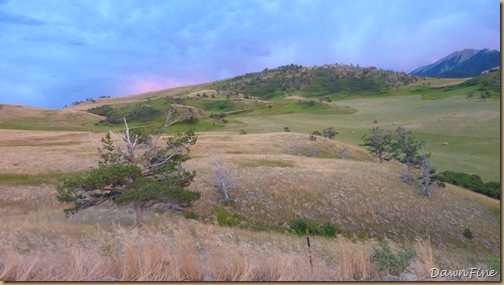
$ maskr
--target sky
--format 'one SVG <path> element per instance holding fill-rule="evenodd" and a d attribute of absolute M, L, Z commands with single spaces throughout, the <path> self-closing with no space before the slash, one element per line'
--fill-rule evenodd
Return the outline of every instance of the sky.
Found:
<path fill-rule="evenodd" d="M 500 2 L 496 0 L 274 0 L 263 1 L 243 0 L 71 0 L 0 0 L 0 103 L 14 104 L 48 108 L 60 108 L 73 102 L 103 96 L 116 97 L 217 80 L 289 64 L 309 66 L 339 63 L 366 66 L 409 73 L 416 68 L 430 64 L 453 52 L 469 48 L 500 50 Z"/>

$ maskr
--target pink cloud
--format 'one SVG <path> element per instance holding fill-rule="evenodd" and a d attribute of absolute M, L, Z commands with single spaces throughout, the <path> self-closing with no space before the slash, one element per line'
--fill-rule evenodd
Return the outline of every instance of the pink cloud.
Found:
<path fill-rule="evenodd" d="M 174 87 L 181 86 L 170 80 L 163 80 L 141 79 L 137 79 L 132 82 L 130 87 L 128 89 L 128 93 L 131 94 L 136 94 L 149 92 L 172 88 Z"/>
<path fill-rule="evenodd" d="M 122 94 L 120 96 L 144 93 L 162 90 L 172 88 L 189 85 L 195 84 L 204 83 L 210 80 L 204 76 L 193 74 L 192 76 L 188 76 L 182 79 L 174 78 L 168 78 L 156 76 L 149 75 L 145 76 L 140 76 L 136 75 L 131 77 L 124 85 Z"/>

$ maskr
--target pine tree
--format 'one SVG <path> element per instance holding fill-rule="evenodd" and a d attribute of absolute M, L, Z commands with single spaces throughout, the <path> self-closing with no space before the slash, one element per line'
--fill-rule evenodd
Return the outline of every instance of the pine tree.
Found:
<path fill-rule="evenodd" d="M 383 159 L 384 155 L 390 151 L 390 147 L 392 143 L 392 135 L 388 133 L 384 130 L 378 127 L 370 128 L 370 133 L 362 137 L 363 143 L 359 145 L 367 148 L 369 152 L 378 155 L 380 163 L 381 164 L 383 163 Z"/>
<path fill-rule="evenodd" d="M 400 127 L 395 131 L 395 136 L 392 145 L 392 154 L 394 158 L 400 162 L 405 163 L 407 167 L 407 171 L 406 176 L 407 180 L 411 179 L 411 168 L 420 166 L 422 162 L 419 152 L 424 146 L 424 141 L 416 141 L 412 133 Z"/>
<path fill-rule="evenodd" d="M 140 227 L 144 222 L 144 213 L 146 209 L 158 203 L 163 203 L 176 208 L 189 205 L 193 201 L 200 198 L 200 192 L 187 190 L 195 176 L 195 172 L 185 170 L 181 164 L 189 159 L 189 147 L 197 142 L 197 138 L 193 130 L 169 138 L 164 147 L 157 146 L 158 140 L 168 127 L 179 120 L 171 118 L 175 110 L 168 110 L 164 125 L 154 125 L 140 132 L 132 132 L 129 128 L 126 120 L 124 117 L 125 131 L 116 136 L 122 140 L 124 149 L 114 145 L 111 136 L 112 132 L 108 132 L 101 141 L 102 146 L 99 150 L 101 154 L 101 160 L 96 168 L 85 173 L 65 180 L 58 188 L 57 200 L 61 202 L 69 202 L 75 204 L 70 208 L 64 210 L 69 215 L 85 209 L 108 201 L 118 205 L 131 205 L 135 209 L 136 217 L 136 222 Z"/>

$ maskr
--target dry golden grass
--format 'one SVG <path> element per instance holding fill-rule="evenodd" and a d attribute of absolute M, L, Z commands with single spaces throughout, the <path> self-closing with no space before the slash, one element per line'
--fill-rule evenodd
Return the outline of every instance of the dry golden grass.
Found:
<path fill-rule="evenodd" d="M 128 226 L 133 223 L 133 214 L 126 210 L 89 209 L 67 220 L 62 210 L 65 206 L 56 202 L 54 185 L 28 186 L 0 185 L 0 280 L 63 280 L 68 281 L 91 280 L 215 280 L 219 281 L 240 280 L 282 280 L 289 281 L 312 280 L 375 280 L 382 277 L 370 259 L 376 238 L 389 238 L 390 245 L 395 246 L 402 240 L 414 247 L 418 255 L 411 268 L 421 280 L 428 280 L 430 267 L 443 265 L 449 268 L 464 268 L 475 265 L 467 262 L 468 256 L 476 254 L 494 258 L 500 256 L 500 205 L 498 201 L 452 186 L 435 191 L 431 200 L 398 179 L 405 166 L 392 162 L 380 163 L 363 150 L 335 141 L 321 139 L 316 142 L 309 141 L 307 135 L 292 133 L 241 135 L 230 133 L 202 133 L 191 152 L 192 159 L 186 163 L 187 168 L 197 171 L 197 176 L 190 188 L 201 191 L 202 196 L 190 210 L 198 214 L 205 223 L 191 222 L 168 213 L 148 212 L 148 226 L 139 229 Z M 96 141 L 103 135 L 78 132 L 0 131 L 0 172 L 4 174 L 44 174 L 81 171 L 97 164 Z M 240 213 L 251 221 L 261 222 L 269 228 L 277 227 L 297 217 L 322 223 L 335 223 L 344 234 L 332 239 L 312 237 L 313 274 L 309 263 L 305 237 L 216 226 L 215 207 L 225 208 L 229 213 Z M 217 155 L 222 166 L 234 171 L 234 178 L 238 187 L 229 194 L 235 201 L 227 205 L 219 205 L 220 193 L 213 185 L 214 169 L 210 160 L 209 149 Z M 304 148 L 316 147 L 325 151 L 331 159 L 292 155 L 290 148 L 297 139 Z M 470 242 L 461 235 L 466 226 L 472 230 L 474 237 Z M 345 160 L 340 159 L 337 149 L 343 146 L 349 148 Z"/>
<path fill-rule="evenodd" d="M 207 93 L 212 93 L 216 90 L 206 91 L 200 87 L 206 84 L 199 85 L 191 85 L 157 91 L 118 97 L 110 98 L 101 98 L 95 99 L 95 102 L 89 101 L 84 102 L 73 106 L 69 106 L 64 109 L 71 110 L 82 111 L 103 105 L 105 105 L 135 103 L 146 101 L 149 99 L 165 98 L 166 97 L 194 96 L 198 93 L 203 93 L 207 91 Z"/>
<path fill-rule="evenodd" d="M 0 281 L 55 281 L 59 280 L 72 281 L 181 281 L 185 280 L 200 281 L 311 281 L 374 280 L 381 276 L 370 261 L 372 243 L 352 242 L 344 238 L 330 239 L 311 237 L 313 267 L 310 266 L 308 250 L 305 238 L 288 235 L 265 233 L 257 233 L 236 229 L 192 223 L 176 218 L 166 216 L 156 224 L 141 229 L 116 225 L 104 227 L 81 224 L 77 235 L 67 235 L 65 230 L 76 231 L 72 221 L 62 221 L 58 228 L 51 224 L 40 224 L 44 227 L 39 231 L 31 231 L 24 228 L 11 230 L 13 235 L 2 236 L 3 241 L 0 245 Z M 19 248 L 20 240 L 32 241 L 31 248 Z M 37 241 L 50 233 L 51 240 Z"/>
<path fill-rule="evenodd" d="M 85 130 L 94 128 L 94 123 L 104 118 L 97 115 L 82 110 L 68 109 L 50 110 L 52 109 L 36 108 L 23 106 L 2 104 L 0 112 L 0 127 L 8 129 L 20 129 L 35 130 L 39 129 L 62 130 L 77 130 L 75 129 Z"/>
<path fill-rule="evenodd" d="M 9 121 L 16 120 L 28 117 L 39 118 L 44 117 L 45 112 L 49 111 L 49 109 L 40 108 L 23 106 L 17 105 L 2 104 L 0 115 L 0 122 L 5 122 Z"/>
<path fill-rule="evenodd" d="M 0 161 L 0 173 L 21 174 L 26 174 L 30 175 L 52 173 L 67 173 L 87 170 L 90 167 L 96 166 L 99 156 L 97 149 L 98 144 L 90 138 L 90 134 L 94 139 L 99 141 L 100 134 L 92 134 L 84 132 L 63 132 L 39 131 L 0 130 L 0 150 L 2 153 L 2 158 Z"/>

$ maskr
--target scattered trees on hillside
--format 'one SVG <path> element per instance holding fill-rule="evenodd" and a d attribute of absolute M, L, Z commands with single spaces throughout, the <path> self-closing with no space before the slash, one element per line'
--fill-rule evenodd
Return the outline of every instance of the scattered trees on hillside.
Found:
<path fill-rule="evenodd" d="M 427 196 L 431 197 L 430 185 L 436 181 L 435 167 L 429 161 L 431 154 L 424 151 L 424 142 L 416 140 L 411 132 L 401 127 L 397 128 L 393 134 L 378 127 L 370 128 L 370 133 L 363 136 L 363 142 L 362 146 L 366 147 L 370 152 L 377 155 L 382 163 L 385 155 L 390 155 L 396 160 L 402 163 L 406 164 L 407 170 L 406 174 L 402 175 L 401 179 L 406 182 L 412 182 L 411 172 L 413 168 L 417 168 L 421 169 L 421 175 L 419 178 L 423 187 L 423 191 Z"/>
<path fill-rule="evenodd" d="M 365 147 L 372 153 L 378 155 L 381 164 L 383 163 L 384 155 L 390 151 L 392 140 L 392 135 L 388 133 L 384 130 L 378 127 L 376 127 L 371 129 L 369 134 L 362 136 L 363 144 L 359 145 Z"/>
<path fill-rule="evenodd" d="M 400 127 L 395 130 L 395 135 L 391 144 L 391 153 L 394 158 L 398 161 L 406 164 L 407 168 L 406 178 L 407 180 L 411 179 L 410 173 L 412 168 L 415 167 L 420 166 L 422 162 L 422 159 L 419 153 L 421 149 L 425 146 L 423 141 L 416 141 L 412 133 Z"/>
<path fill-rule="evenodd" d="M 197 140 L 193 130 L 168 138 L 165 146 L 160 147 L 157 144 L 161 136 L 169 126 L 177 122 L 173 117 L 175 110 L 171 109 L 166 112 L 166 119 L 163 125 L 153 125 L 141 132 L 132 132 L 129 128 L 126 120 L 124 117 L 125 130 L 118 135 L 110 132 L 101 140 L 101 145 L 98 149 L 101 154 L 101 160 L 98 167 L 83 174 L 65 180 L 57 189 L 57 199 L 61 202 L 69 202 L 75 204 L 64 211 L 70 215 L 82 210 L 108 201 L 118 205 L 132 205 L 136 214 L 136 222 L 140 227 L 144 222 L 144 213 L 147 208 L 159 203 L 166 204 L 165 208 L 172 208 L 179 209 L 184 206 L 188 206 L 191 202 L 200 198 L 200 192 L 187 190 L 195 176 L 195 171 L 186 171 L 181 164 L 189 159 L 189 147 L 195 144 Z M 111 134 L 122 140 L 123 148 L 114 145 Z"/>

